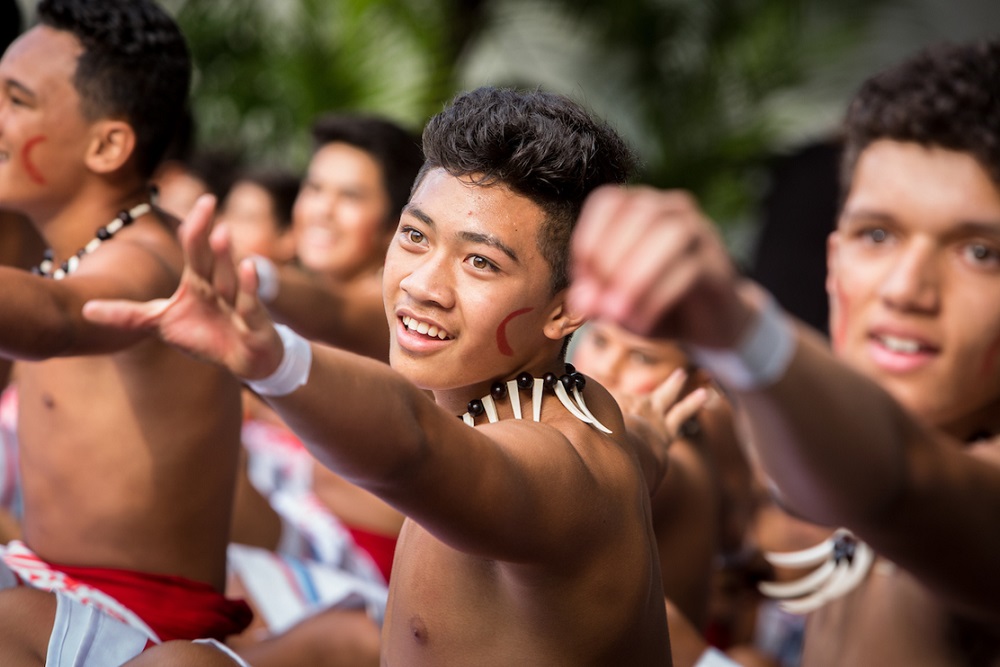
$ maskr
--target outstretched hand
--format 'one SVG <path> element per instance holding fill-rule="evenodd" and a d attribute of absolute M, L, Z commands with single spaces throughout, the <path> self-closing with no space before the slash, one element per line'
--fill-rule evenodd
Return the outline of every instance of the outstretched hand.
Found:
<path fill-rule="evenodd" d="M 639 335 L 668 337 L 709 347 L 726 347 L 736 340 L 752 314 L 738 295 L 741 281 L 714 226 L 706 219 L 691 196 L 681 191 L 662 191 L 646 187 L 605 186 L 596 190 L 587 199 L 572 239 L 571 265 L 573 280 L 569 295 L 571 307 L 580 315 L 610 320 Z"/>
<path fill-rule="evenodd" d="M 683 368 L 678 368 L 650 393 L 642 395 L 627 394 L 616 397 L 623 412 L 644 419 L 667 446 L 679 437 L 682 426 L 706 404 L 710 397 L 709 391 L 703 387 L 696 389 L 685 396 L 680 397 L 688 377 Z"/>
<path fill-rule="evenodd" d="M 144 331 L 154 333 L 165 342 L 199 359 L 223 365 L 239 378 L 252 380 L 267 376 L 278 367 L 283 353 L 282 344 L 266 311 L 257 298 L 258 277 L 251 261 L 243 261 L 238 268 L 231 257 L 228 233 L 225 227 L 213 228 L 215 197 L 205 195 L 200 197 L 179 228 L 178 233 L 184 256 L 185 265 L 178 288 L 170 298 L 141 302 L 118 300 L 95 300 L 84 304 L 83 313 L 86 318 L 96 323 L 129 331 Z"/>

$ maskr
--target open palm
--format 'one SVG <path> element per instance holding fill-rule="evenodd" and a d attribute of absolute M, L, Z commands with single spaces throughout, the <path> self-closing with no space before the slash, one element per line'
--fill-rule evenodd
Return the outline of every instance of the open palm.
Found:
<path fill-rule="evenodd" d="M 252 263 L 246 262 L 237 269 L 230 255 L 228 236 L 224 228 L 212 229 L 215 200 L 210 196 L 202 196 L 185 219 L 178 232 L 184 254 L 185 265 L 179 286 L 171 298 L 142 302 L 119 300 L 93 300 L 84 305 L 84 315 L 93 322 L 130 331 L 154 332 L 163 341 L 201 360 L 223 365 L 241 379 L 255 379 L 269 375 L 281 362 L 282 346 L 271 320 L 256 296 L 257 276 Z"/>

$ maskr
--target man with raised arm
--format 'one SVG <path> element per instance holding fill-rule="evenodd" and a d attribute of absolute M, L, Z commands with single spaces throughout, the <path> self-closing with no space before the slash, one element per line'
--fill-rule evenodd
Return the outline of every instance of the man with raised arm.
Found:
<path fill-rule="evenodd" d="M 224 599 L 225 557 L 239 439 L 240 413 L 239 384 L 220 368 L 197 361 L 153 339 L 90 323 L 80 314 L 84 302 L 96 298 L 152 299 L 175 291 L 184 265 L 175 222 L 153 207 L 147 182 L 169 141 L 187 98 L 191 64 L 184 39 L 173 20 L 150 0 L 44 0 L 37 5 L 39 23 L 13 42 L 0 61 L 0 205 L 28 216 L 50 249 L 33 272 L 0 267 L 0 355 L 18 360 L 19 436 L 24 505 L 23 542 L 6 548 L 0 568 L 0 662 L 9 665 L 118 665 L 157 641 L 175 638 L 226 637 L 250 621 L 247 606 Z"/>
<path fill-rule="evenodd" d="M 608 188 L 595 193 L 585 206 L 574 242 L 574 283 L 571 302 L 579 312 L 611 318 L 640 333 L 658 332 L 685 340 L 694 355 L 734 397 L 747 423 L 752 443 L 781 503 L 807 520 L 842 529 L 817 550 L 779 557 L 782 565 L 819 566 L 807 581 L 765 587 L 793 609 L 814 612 L 807 625 L 804 666 L 1000 665 L 1000 530 L 1000 443 L 1000 188 L 1000 40 L 930 49 L 866 82 L 850 106 L 846 119 L 845 200 L 827 249 L 833 350 L 781 311 L 762 289 L 739 277 L 712 227 L 685 193 Z"/>
<path fill-rule="evenodd" d="M 233 270 L 224 232 L 209 236 L 210 201 L 202 201 L 180 230 L 190 265 L 173 298 L 145 304 L 94 302 L 85 309 L 89 318 L 129 329 L 152 329 L 172 344 L 222 364 L 267 399 L 324 464 L 390 502 L 408 517 L 397 548 L 383 633 L 382 662 L 387 665 L 666 665 L 670 655 L 657 554 L 651 528 L 649 491 L 637 455 L 625 437 L 621 413 L 608 393 L 563 364 L 564 341 L 582 322 L 566 307 L 568 242 L 584 196 L 599 184 L 624 182 L 633 160 L 618 136 L 567 99 L 549 94 L 482 89 L 462 95 L 428 124 L 424 134 L 425 162 L 386 256 L 383 293 L 391 333 L 390 366 L 343 351 L 312 345 L 284 329 L 276 330 L 256 298 L 257 277 L 250 261 Z"/>

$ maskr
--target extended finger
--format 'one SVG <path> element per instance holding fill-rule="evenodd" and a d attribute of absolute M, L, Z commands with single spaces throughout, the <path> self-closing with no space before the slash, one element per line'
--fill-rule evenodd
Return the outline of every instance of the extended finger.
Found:
<path fill-rule="evenodd" d="M 191 210 L 185 218 L 178 230 L 178 236 L 182 246 L 186 267 L 208 282 L 212 280 L 214 257 L 209 242 L 215 207 L 215 197 L 211 195 L 202 195 L 196 201 Z"/>
<path fill-rule="evenodd" d="M 238 268 L 238 289 L 235 302 L 235 310 L 244 320 L 251 329 L 260 329 L 267 325 L 271 320 L 266 310 L 261 303 L 258 296 L 259 278 L 256 272 L 256 267 L 251 259 L 243 259 Z"/>
<path fill-rule="evenodd" d="M 703 387 L 693 391 L 678 402 L 669 410 L 665 417 L 666 428 L 672 437 L 677 437 L 683 424 L 695 415 L 707 402 L 710 395 L 707 389 Z"/>
<path fill-rule="evenodd" d="M 236 300 L 237 284 L 236 268 L 232 257 L 229 230 L 225 225 L 214 228 L 209 237 L 209 244 L 213 254 L 214 267 L 213 276 L 213 286 L 219 297 L 232 306 Z"/>
<path fill-rule="evenodd" d="M 128 331 L 147 331 L 156 329 L 163 313 L 170 303 L 168 299 L 158 299 L 147 302 L 138 302 L 126 300 L 92 300 L 85 303 L 82 309 L 82 313 L 85 318 L 93 323 Z"/>
<path fill-rule="evenodd" d="M 665 415 L 678 399 L 688 378 L 686 370 L 682 367 L 678 367 L 662 382 L 651 392 L 649 397 L 652 408 L 660 415 Z"/>

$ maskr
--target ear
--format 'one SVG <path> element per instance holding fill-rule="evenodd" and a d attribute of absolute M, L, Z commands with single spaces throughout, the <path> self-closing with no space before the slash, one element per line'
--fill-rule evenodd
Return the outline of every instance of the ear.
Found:
<path fill-rule="evenodd" d="M 89 169 L 98 174 L 110 174 L 124 166 L 132 156 L 135 149 L 136 142 L 135 133 L 131 125 L 123 121 L 109 119 L 100 121 L 94 124 L 92 138 L 87 151 L 85 162 Z"/>
<path fill-rule="evenodd" d="M 568 294 L 568 287 L 557 293 L 553 298 L 549 315 L 543 329 L 545 336 L 553 340 L 560 340 L 573 333 L 581 327 L 586 321 L 586 317 L 573 313 L 569 308 L 566 298 Z"/>

